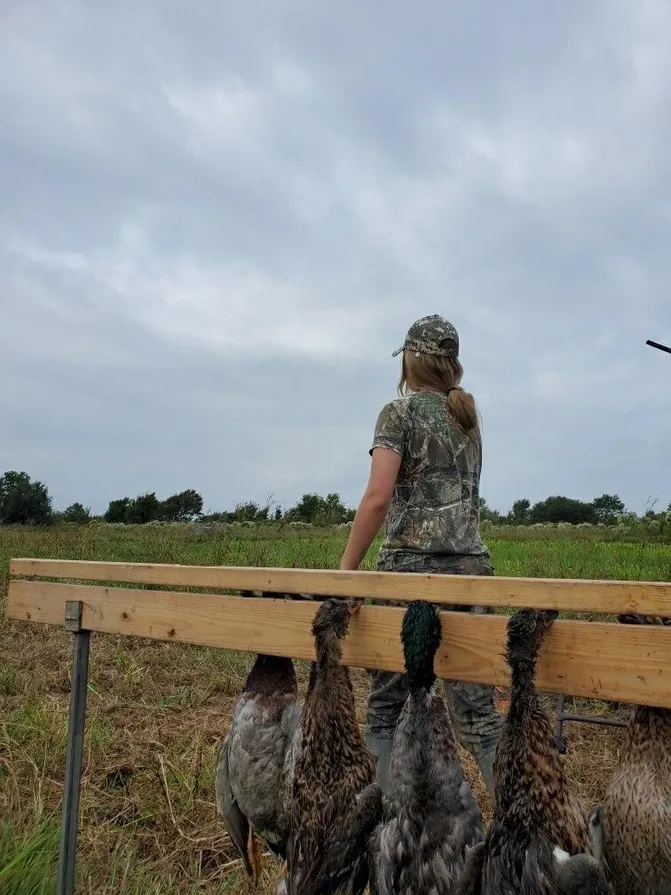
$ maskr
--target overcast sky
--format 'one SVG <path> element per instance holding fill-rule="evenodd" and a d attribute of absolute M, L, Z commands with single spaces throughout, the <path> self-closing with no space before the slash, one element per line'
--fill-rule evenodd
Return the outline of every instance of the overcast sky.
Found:
<path fill-rule="evenodd" d="M 370 439 L 379 407 L 394 397 L 400 361 L 391 357 L 413 319 L 433 312 L 448 316 L 460 331 L 466 385 L 475 395 L 484 421 L 483 497 L 502 510 L 520 496 L 536 500 L 559 493 L 586 499 L 617 491 L 632 510 L 643 511 L 649 498 L 671 501 L 671 357 L 644 345 L 647 337 L 671 344 L 671 7 L 667 0 L 594 0 L 359 3 L 148 0 L 26 0 L 2 4 L 0 35 L 0 470 L 19 469 L 47 482 L 58 508 L 78 500 L 101 512 L 112 497 L 197 488 L 212 511 L 271 494 L 285 506 L 307 491 L 338 492 L 355 505 L 366 482 Z"/>

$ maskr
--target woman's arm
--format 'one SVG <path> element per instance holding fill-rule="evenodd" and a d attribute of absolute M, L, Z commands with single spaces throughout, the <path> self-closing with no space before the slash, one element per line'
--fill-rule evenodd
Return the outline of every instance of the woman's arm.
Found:
<path fill-rule="evenodd" d="M 356 570 L 379 531 L 383 523 L 392 498 L 402 458 L 397 452 L 387 448 L 375 448 L 372 453 L 371 469 L 368 484 L 355 516 L 347 545 L 343 554 L 340 565 L 341 570 Z"/>

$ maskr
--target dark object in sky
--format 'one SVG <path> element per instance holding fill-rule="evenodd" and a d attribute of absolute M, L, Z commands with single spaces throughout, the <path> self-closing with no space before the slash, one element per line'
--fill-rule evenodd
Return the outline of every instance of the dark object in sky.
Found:
<path fill-rule="evenodd" d="M 646 340 L 646 344 L 660 350 L 671 354 L 671 347 L 655 342 L 651 340 Z"/>

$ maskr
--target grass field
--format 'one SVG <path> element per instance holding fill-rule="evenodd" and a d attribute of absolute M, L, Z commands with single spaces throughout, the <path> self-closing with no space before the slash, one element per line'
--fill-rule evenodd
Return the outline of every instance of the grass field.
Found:
<path fill-rule="evenodd" d="M 187 895 L 247 891 L 245 879 L 215 810 L 213 784 L 217 742 L 224 732 L 251 660 L 251 656 L 193 647 L 102 636 L 92 641 L 88 722 L 84 761 L 78 891 L 103 895 Z M 57 855 L 71 655 L 71 637 L 59 630 L 8 624 L 3 618 L 9 558 L 21 556 L 267 566 L 336 567 L 348 532 L 260 529 L 221 534 L 194 531 L 186 527 L 138 528 L 90 527 L 43 530 L 0 529 L 0 809 L 0 895 L 28 895 L 52 892 Z M 671 580 L 671 545 L 546 538 L 522 541 L 517 538 L 489 541 L 497 575 Z M 587 803 L 599 798 L 616 758 L 622 731 L 567 724 L 568 755 L 565 762 L 572 782 Z M 471 759 L 463 758 L 485 812 L 491 808 Z M 365 674 L 353 672 L 362 718 L 367 690 Z M 268 858 L 263 890 L 272 891 L 276 865 Z M 609 712 L 609 706 L 580 703 L 577 711 Z M 305 665 L 298 667 L 302 688 L 305 684 Z"/>

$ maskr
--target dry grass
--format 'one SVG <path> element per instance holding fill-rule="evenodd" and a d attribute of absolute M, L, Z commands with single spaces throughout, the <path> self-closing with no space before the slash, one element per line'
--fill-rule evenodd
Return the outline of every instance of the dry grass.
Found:
<path fill-rule="evenodd" d="M 233 892 L 247 888 L 238 858 L 216 814 L 213 785 L 217 742 L 226 728 L 251 658 L 244 656 L 176 645 L 101 637 L 93 640 L 81 816 L 79 886 L 83 893 L 158 893 Z M 11 627 L 0 667 L 2 718 L 0 722 L 0 813 L 11 820 L 15 832 L 27 840 L 45 818 L 57 819 L 62 791 L 71 644 L 66 634 Z M 590 804 L 600 797 L 615 760 L 622 731 L 571 724 L 566 728 L 569 750 L 565 764 L 578 791 Z M 487 814 L 491 806 L 471 757 L 463 755 L 467 773 Z M 358 708 L 362 718 L 368 686 L 364 672 L 354 671 Z M 276 866 L 268 857 L 264 890 L 273 891 Z M 55 860 L 55 839 L 50 856 L 42 855 L 46 864 Z M 299 669 L 302 689 L 306 683 L 304 666 Z"/>
<path fill-rule="evenodd" d="M 246 880 L 214 806 L 214 783 L 217 743 L 225 730 L 251 660 L 248 655 L 156 642 L 93 636 L 81 811 L 78 891 L 100 895 L 167 895 L 248 891 Z M 52 892 L 62 787 L 72 651 L 71 636 L 59 630 L 12 624 L 0 621 L 0 895 L 28 895 Z M 221 539 L 175 536 L 172 543 L 150 541 L 164 535 L 146 532 L 132 541 L 127 533 L 101 535 L 0 532 L 0 574 L 6 573 L 9 556 L 34 555 L 276 565 L 333 565 L 342 547 L 342 533 L 311 545 L 308 537 L 222 544 Z M 599 799 L 615 762 L 622 731 L 568 723 L 566 764 L 571 781 L 588 805 Z M 654 571 L 636 554 L 645 569 L 629 577 L 668 577 L 669 553 L 651 552 Z M 463 756 L 467 772 L 487 815 L 490 805 L 471 758 Z M 362 719 L 368 685 L 364 672 L 355 671 L 357 702 Z M 276 866 L 268 857 L 262 890 L 273 892 Z M 609 712 L 608 706 L 580 704 L 577 711 Z M 301 687 L 305 687 L 306 667 L 298 666 Z M 576 563 L 566 566 L 566 575 L 576 575 Z M 525 545 L 513 545 L 522 554 Z"/>

